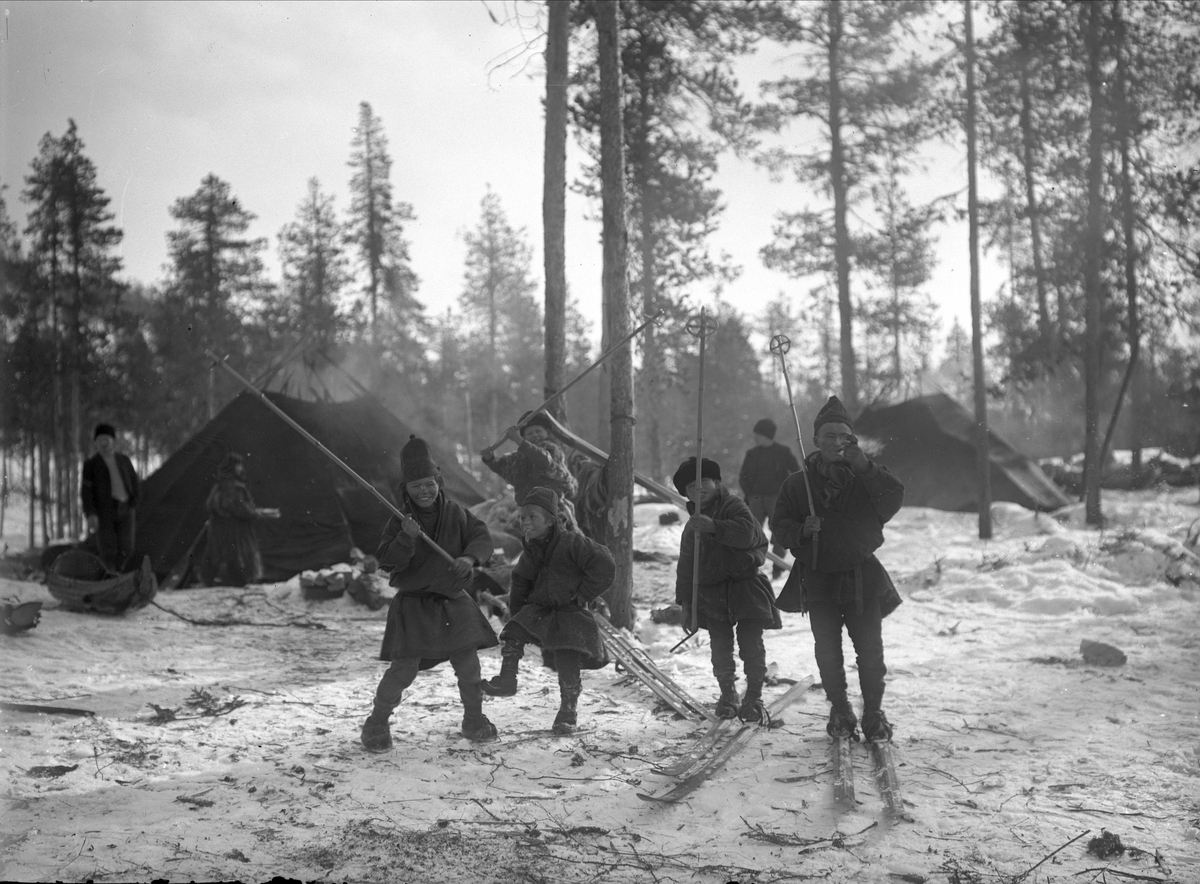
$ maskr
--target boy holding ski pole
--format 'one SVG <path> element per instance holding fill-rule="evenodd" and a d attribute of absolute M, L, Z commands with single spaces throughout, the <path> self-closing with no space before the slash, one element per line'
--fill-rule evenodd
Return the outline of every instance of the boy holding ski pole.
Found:
<path fill-rule="evenodd" d="M 684 526 L 677 569 L 676 600 L 683 608 L 683 623 L 686 631 L 695 613 L 698 628 L 709 630 L 713 670 L 721 691 L 716 710 L 719 718 L 763 723 L 766 713 L 762 701 L 762 689 L 767 670 L 763 631 L 783 626 L 768 579 L 759 570 L 766 560 L 767 538 L 748 506 L 722 483 L 719 464 L 707 458 L 701 458 L 698 512 L 696 507 L 697 481 L 696 457 L 685 459 L 674 474 L 673 483 L 680 494 L 689 497 L 688 511 L 692 516 Z M 740 702 L 736 687 L 735 638 L 746 678 L 746 691 Z M 692 612 L 695 548 L 699 546 L 698 610 Z"/>
<path fill-rule="evenodd" d="M 797 558 L 777 601 L 781 610 L 809 614 L 816 660 L 831 710 L 827 730 L 830 736 L 858 739 L 856 718 L 848 700 L 842 650 L 842 629 L 848 631 L 856 653 L 863 704 L 862 733 L 869 742 L 888 742 L 893 730 L 882 710 L 886 670 L 880 623 L 901 601 L 887 572 L 873 552 L 883 544 L 883 526 L 902 507 L 904 484 L 881 465 L 871 462 L 857 442 L 851 418 L 835 395 L 820 410 L 815 420 L 813 439 L 818 449 L 805 458 L 805 470 L 788 477 L 781 490 L 773 518 L 775 535 Z M 815 563 L 812 536 L 818 532 L 820 541 Z M 806 477 L 811 480 L 811 490 L 805 487 Z"/>
<path fill-rule="evenodd" d="M 401 451 L 401 508 L 409 514 L 402 519 L 393 516 L 387 524 L 377 554 L 381 569 L 391 573 L 390 584 L 398 589 L 390 605 L 380 658 L 391 662 L 376 690 L 372 712 L 362 727 L 360 741 L 369 751 L 386 751 L 392 747 L 389 719 L 418 672 L 449 660 L 455 672 L 464 709 L 461 733 L 471 741 L 491 741 L 498 735 L 495 727 L 482 712 L 481 670 L 477 649 L 497 646 L 497 636 L 466 589 L 471 583 L 473 568 L 490 557 L 494 547 L 486 525 L 443 494 L 441 472 L 424 440 L 413 436 Z M 423 532 L 454 560 L 450 565 L 430 544 L 419 540 Z"/>

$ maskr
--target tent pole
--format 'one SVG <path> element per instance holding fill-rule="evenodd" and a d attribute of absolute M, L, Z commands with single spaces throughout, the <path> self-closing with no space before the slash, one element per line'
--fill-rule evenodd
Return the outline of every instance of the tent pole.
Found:
<path fill-rule="evenodd" d="M 403 521 L 413 519 L 384 496 L 370 483 L 358 474 L 311 434 L 275 404 L 268 397 L 211 350 L 206 349 L 205 354 L 216 366 L 220 366 L 250 391 L 254 393 L 265 405 L 335 463 L 352 478 L 368 491 L 395 516 Z M 419 529 L 418 536 L 430 546 L 433 550 L 450 564 L 455 563 L 455 558 L 448 553 L 423 530 Z"/>

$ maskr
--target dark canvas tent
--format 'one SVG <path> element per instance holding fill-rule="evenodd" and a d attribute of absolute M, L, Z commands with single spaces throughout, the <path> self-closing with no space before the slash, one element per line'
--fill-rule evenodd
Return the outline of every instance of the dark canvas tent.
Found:
<path fill-rule="evenodd" d="M 216 478 L 217 466 L 228 451 L 244 455 L 250 492 L 258 506 L 280 508 L 282 519 L 261 521 L 257 527 L 266 580 L 283 580 L 301 571 L 348 561 L 351 546 L 372 554 L 390 513 L 378 500 L 270 409 L 255 394 L 243 392 L 144 481 L 138 516 L 138 546 L 150 555 L 155 572 L 162 576 L 183 560 L 206 521 L 205 500 Z M 399 454 L 413 431 L 371 397 L 361 397 L 346 401 L 306 401 L 277 393 L 266 393 L 270 400 L 391 501 L 399 478 Z M 430 445 L 442 469 L 447 496 L 469 507 L 485 499 L 481 488 L 449 455 Z"/>
<path fill-rule="evenodd" d="M 876 457 L 906 484 L 904 505 L 931 507 L 951 511 L 977 511 L 978 507 L 973 416 L 947 395 L 938 393 L 909 400 L 896 405 L 877 409 L 868 408 L 854 423 L 856 435 L 883 445 Z M 1037 465 L 990 431 L 990 482 L 993 501 L 1010 501 L 1034 510 L 1051 511 L 1070 502 Z"/>

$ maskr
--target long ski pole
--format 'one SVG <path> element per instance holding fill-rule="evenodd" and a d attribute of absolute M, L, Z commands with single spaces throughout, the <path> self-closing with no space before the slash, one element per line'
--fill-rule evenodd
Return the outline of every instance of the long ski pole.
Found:
<path fill-rule="evenodd" d="M 790 340 L 786 335 L 778 334 L 771 339 L 770 350 L 779 357 L 785 382 L 787 394 L 796 432 L 797 441 L 801 455 L 800 466 L 804 481 L 810 515 L 816 515 L 810 480 L 805 461 L 806 457 L 800 424 L 791 387 L 786 357 L 791 345 Z M 812 539 L 812 565 L 816 567 L 818 552 L 818 532 L 814 532 Z"/>
<path fill-rule="evenodd" d="M 708 317 L 703 306 L 697 319 L 690 320 L 685 327 L 690 334 L 699 338 L 699 358 L 696 449 L 696 473 L 694 499 L 694 515 L 701 515 L 702 456 L 703 452 L 703 411 L 705 352 L 707 335 L 716 329 L 715 321 Z M 690 629 L 691 635 L 698 631 L 698 613 L 701 555 L 701 544 L 700 537 L 694 534 L 692 597 Z"/>
<path fill-rule="evenodd" d="M 553 394 L 529 413 L 524 422 L 514 425 L 514 429 L 520 430 L 534 414 L 544 410 L 550 405 L 559 399 L 591 372 L 602 364 L 623 346 L 660 318 L 662 312 L 660 310 L 603 353 L 591 364 L 561 389 Z M 493 450 L 503 444 L 507 437 L 507 432 L 487 450 Z"/>
<path fill-rule="evenodd" d="M 214 364 L 222 368 L 262 401 L 271 410 L 368 491 L 386 508 L 400 520 L 408 520 L 413 518 L 402 511 L 336 455 L 268 398 L 265 394 L 213 352 L 206 349 L 205 354 Z M 448 563 L 453 564 L 455 559 L 422 530 L 418 529 L 420 538 Z"/>

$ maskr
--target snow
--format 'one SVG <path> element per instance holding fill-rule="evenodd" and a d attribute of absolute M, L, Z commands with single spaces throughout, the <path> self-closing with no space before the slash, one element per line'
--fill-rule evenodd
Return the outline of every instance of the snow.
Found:
<path fill-rule="evenodd" d="M 393 718 L 394 750 L 367 754 L 356 741 L 383 666 L 376 658 L 386 616 L 345 598 L 306 602 L 296 580 L 273 586 L 161 592 L 151 607 L 116 618 L 64 612 L 40 584 L 0 578 L 0 598 L 45 601 L 39 626 L 1 639 L 4 701 L 90 709 L 95 717 L 3 712 L 0 769 L 6 787 L 0 880 L 263 880 L 465 882 L 760 882 L 817 879 L 834 882 L 1078 882 L 1132 880 L 1200 882 L 1200 640 L 1197 631 L 1200 561 L 1185 539 L 1200 514 L 1195 488 L 1105 493 L 1106 530 L 1087 530 L 1078 507 L 1048 516 L 1000 503 L 993 509 L 994 539 L 978 540 L 978 516 L 907 507 L 889 525 L 881 555 L 906 600 L 883 627 L 889 670 L 886 708 L 896 728 L 896 756 L 908 820 L 887 821 L 862 748 L 855 757 L 858 808 L 834 813 L 823 694 L 813 691 L 684 802 L 671 806 L 646 805 L 634 793 L 664 784 L 653 764 L 671 761 L 704 728 L 658 707 L 650 692 L 611 669 L 585 674 L 578 735 L 556 739 L 546 733 L 557 707 L 557 682 L 532 651 L 522 665 L 519 694 L 484 706 L 502 735 L 494 744 L 471 744 L 458 734 L 462 706 L 448 665 L 421 674 Z M 650 622 L 649 611 L 673 600 L 674 563 L 635 564 L 636 636 L 670 676 L 706 703 L 716 699 L 706 641 L 693 639 L 672 655 L 680 629 Z M 808 622 L 786 614 L 784 630 L 767 633 L 768 658 L 780 680 L 815 675 Z M 659 525 L 664 506 L 639 505 L 634 547 L 643 552 L 677 553 L 680 525 Z M 1083 640 L 1113 644 L 1129 657 L 1120 668 L 1085 665 L 1079 652 Z M 1128 852 L 1101 860 L 1086 848 L 1104 829 L 1121 839 Z M 482 653 L 485 677 L 499 670 L 498 653 Z M 768 688 L 769 700 L 788 689 L 783 681 Z"/>

